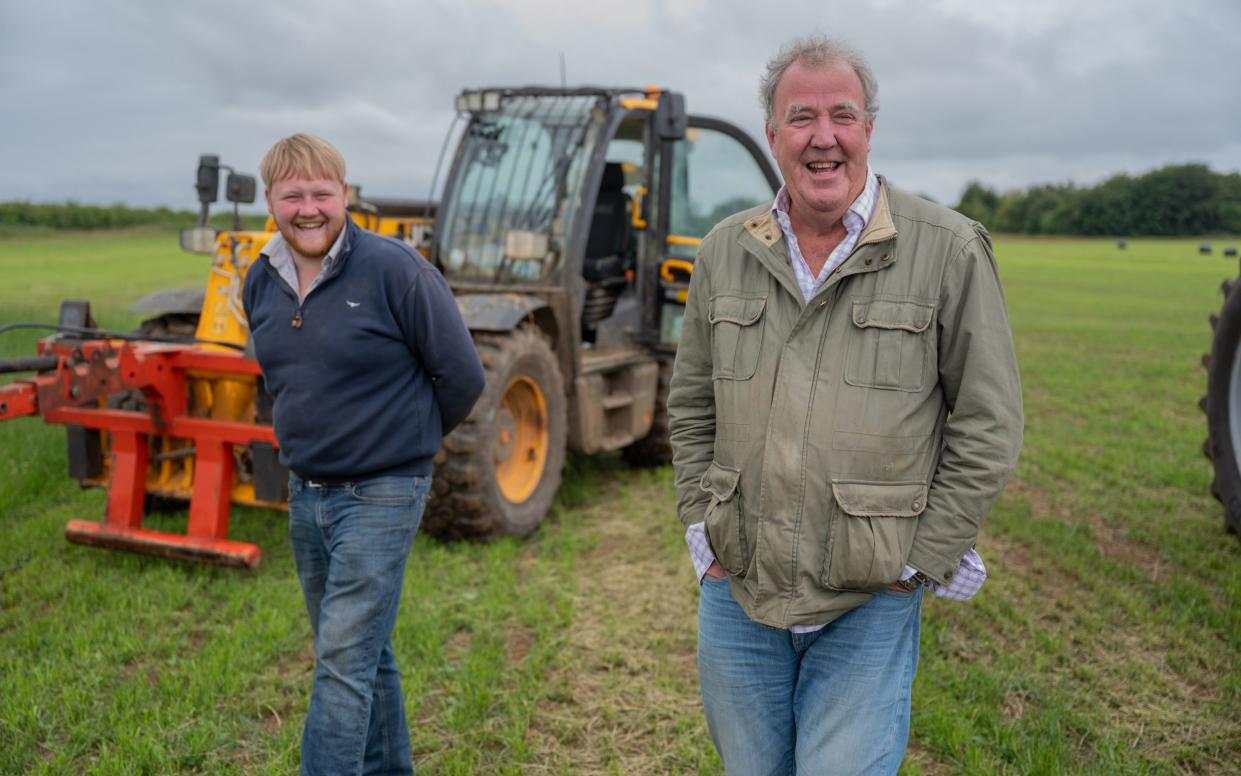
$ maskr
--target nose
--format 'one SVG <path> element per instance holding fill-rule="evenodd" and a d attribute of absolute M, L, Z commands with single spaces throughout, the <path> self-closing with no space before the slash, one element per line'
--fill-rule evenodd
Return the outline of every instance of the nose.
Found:
<path fill-rule="evenodd" d="M 836 144 L 834 123 L 829 116 L 821 116 L 815 120 L 813 127 L 813 131 L 810 141 L 811 146 L 815 148 L 826 149 L 834 147 Z"/>

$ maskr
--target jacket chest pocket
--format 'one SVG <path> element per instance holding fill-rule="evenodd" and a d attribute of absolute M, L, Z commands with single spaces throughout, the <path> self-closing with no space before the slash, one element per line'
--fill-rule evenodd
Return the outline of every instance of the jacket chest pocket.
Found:
<path fill-rule="evenodd" d="M 712 329 L 713 379 L 749 380 L 756 372 L 763 341 L 763 316 L 767 300 L 766 296 L 717 295 L 710 300 L 709 319 Z"/>
<path fill-rule="evenodd" d="M 848 342 L 845 382 L 855 386 L 916 392 L 921 391 L 924 385 L 929 350 L 929 332 L 935 305 L 920 302 L 871 299 L 854 300 Z"/>

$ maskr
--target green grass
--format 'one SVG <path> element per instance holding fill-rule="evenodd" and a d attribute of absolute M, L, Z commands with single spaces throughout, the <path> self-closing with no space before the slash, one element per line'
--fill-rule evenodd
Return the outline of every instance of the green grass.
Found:
<path fill-rule="evenodd" d="M 928 599 L 907 774 L 1230 773 L 1241 763 L 1241 542 L 1225 534 L 1200 449 L 1205 424 L 1196 405 L 1206 380 L 1198 359 L 1209 343 L 1208 313 L 1219 307 L 1218 281 L 1237 272 L 1236 263 L 1196 253 L 1196 241 L 1133 240 L 1122 253 L 1109 241 L 1000 238 L 997 245 L 1022 370 L 1028 423 L 1020 467 L 979 542 L 992 579 L 968 605 Z M 313 661 L 282 513 L 235 509 L 232 535 L 263 547 L 263 563 L 253 572 L 214 569 L 72 546 L 60 535 L 66 520 L 101 516 L 103 492 L 81 490 L 64 475 L 64 431 L 31 418 L 0 424 L 0 774 L 287 773 L 293 771 Z M 419 773 L 720 773 L 703 724 L 694 668 L 695 588 L 672 502 L 670 471 L 633 472 L 606 458 L 572 458 L 554 514 L 535 538 L 482 545 L 442 544 L 420 536 L 411 558 L 395 637 Z M 0 239 L 0 322 L 54 319 L 61 296 L 89 298 L 103 326 L 132 328 L 128 303 L 153 289 L 205 284 L 207 259 L 178 251 L 175 236 L 158 230 Z M 36 333 L 0 334 L 0 357 L 32 354 Z M 185 518 L 159 515 L 147 522 L 177 531 Z"/>

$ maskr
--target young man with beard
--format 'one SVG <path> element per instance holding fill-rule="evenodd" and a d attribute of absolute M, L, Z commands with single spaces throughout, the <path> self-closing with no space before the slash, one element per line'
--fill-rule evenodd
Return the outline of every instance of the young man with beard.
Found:
<path fill-rule="evenodd" d="M 413 773 L 402 692 L 391 640 L 407 559 L 428 497 L 433 459 L 444 435 L 465 418 L 485 385 L 482 365 L 446 282 L 435 268 L 404 243 L 358 228 L 347 214 L 344 160 L 336 149 L 320 138 L 298 133 L 274 144 L 261 163 L 267 206 L 279 229 L 247 274 L 243 297 L 255 352 L 274 403 L 273 421 L 283 463 L 289 467 L 290 536 L 314 639 L 316 666 L 302 742 L 302 774 Z"/>

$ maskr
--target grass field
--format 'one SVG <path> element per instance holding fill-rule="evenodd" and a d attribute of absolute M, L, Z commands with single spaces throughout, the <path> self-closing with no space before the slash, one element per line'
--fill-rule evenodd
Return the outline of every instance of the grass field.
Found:
<path fill-rule="evenodd" d="M 1023 374 L 1028 429 L 1021 464 L 978 543 L 992 576 L 974 602 L 927 601 L 907 774 L 1236 773 L 1241 769 L 1241 542 L 1225 534 L 1200 447 L 1205 425 L 1196 404 L 1206 382 L 1198 359 L 1209 343 L 1208 313 L 1219 307 L 1218 281 L 1237 272 L 1236 262 L 1196 254 L 1196 241 L 1131 240 L 1123 253 L 1110 241 L 1002 239 L 996 241 Z M 28 418 L 0 425 L 0 773 L 76 774 L 293 773 L 313 662 L 282 514 L 235 509 L 233 536 L 262 545 L 265 560 L 255 572 L 220 570 L 73 546 L 60 536 L 66 519 L 100 517 L 104 493 L 80 490 L 64 474 L 64 431 Z M 552 518 L 531 541 L 451 546 L 420 537 L 412 557 L 395 637 L 420 773 L 720 773 L 701 716 L 694 664 L 696 589 L 673 506 L 670 471 L 632 472 L 612 459 L 574 459 Z M 0 240 L 0 322 L 54 319 L 61 296 L 89 297 L 103 326 L 130 327 L 126 303 L 152 289 L 205 283 L 205 260 L 177 251 L 175 235 L 155 231 Z M 36 333 L 0 334 L 0 357 L 32 354 Z M 185 519 L 161 515 L 148 523 L 175 530 Z"/>

